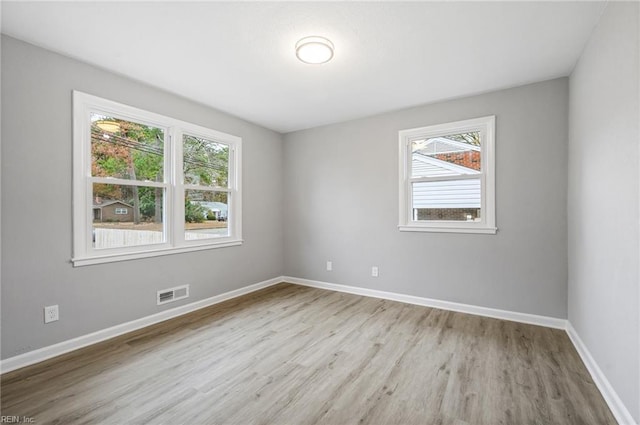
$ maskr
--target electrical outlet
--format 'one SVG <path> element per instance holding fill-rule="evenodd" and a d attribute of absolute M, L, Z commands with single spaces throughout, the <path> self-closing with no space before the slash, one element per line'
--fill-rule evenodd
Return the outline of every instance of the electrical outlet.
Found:
<path fill-rule="evenodd" d="M 44 323 L 48 323 L 59 320 L 59 309 L 58 305 L 54 305 L 52 306 L 48 306 L 44 307 Z"/>
<path fill-rule="evenodd" d="M 379 270 L 377 266 L 373 266 L 371 269 L 371 276 L 374 277 L 378 277 L 379 275 Z"/>
<path fill-rule="evenodd" d="M 328 271 L 332 271 L 332 263 L 331 261 L 327 261 L 326 264 L 326 270 Z"/>

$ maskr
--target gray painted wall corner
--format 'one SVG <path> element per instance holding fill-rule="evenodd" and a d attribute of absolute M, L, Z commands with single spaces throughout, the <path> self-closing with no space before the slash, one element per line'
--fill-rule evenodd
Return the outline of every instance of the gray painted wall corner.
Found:
<path fill-rule="evenodd" d="M 566 318 L 567 291 L 566 184 L 568 97 L 568 78 L 560 79 L 403 110 L 368 118 L 285 134 L 285 274 L 292 276 L 495 308 L 561 318 Z M 496 114 L 497 116 L 496 156 L 498 235 L 441 234 L 398 232 L 398 130 Z M 372 278 L 369 273 L 372 265 L 380 266 L 380 277 Z M 333 260 L 333 272 L 325 271 L 326 260 Z"/>
<path fill-rule="evenodd" d="M 283 251 L 282 138 L 280 134 L 186 99 L 6 36 L 2 36 L 2 279 L 2 359 L 153 314 L 166 309 L 203 299 L 282 275 L 283 271 Z M 71 90 L 78 90 L 236 135 L 243 138 L 243 236 L 245 241 L 242 246 L 76 268 L 71 265 L 71 143 Z M 182 284 L 191 284 L 191 298 L 158 308 L 155 299 L 156 291 Z M 60 305 L 60 320 L 47 325 L 43 324 L 43 306 L 53 304 Z"/>
<path fill-rule="evenodd" d="M 637 2 L 612 2 L 607 7 L 570 79 L 569 191 L 568 196 L 569 223 L 568 232 L 569 259 L 568 306 L 569 320 L 608 380 L 636 422 L 640 422 L 640 248 L 640 113 L 639 20 L 640 8 Z"/>

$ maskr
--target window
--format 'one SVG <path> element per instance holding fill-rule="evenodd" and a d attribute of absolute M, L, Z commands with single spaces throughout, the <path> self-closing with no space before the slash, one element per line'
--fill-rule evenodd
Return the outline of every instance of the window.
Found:
<path fill-rule="evenodd" d="M 241 244 L 241 138 L 79 92 L 74 92 L 74 253 L 73 264 L 77 266 L 236 245 Z"/>
<path fill-rule="evenodd" d="M 495 218 L 495 116 L 480 118 L 400 131 L 399 135 L 400 151 L 400 179 L 399 230 L 404 231 L 447 232 L 468 233 L 496 233 Z"/>

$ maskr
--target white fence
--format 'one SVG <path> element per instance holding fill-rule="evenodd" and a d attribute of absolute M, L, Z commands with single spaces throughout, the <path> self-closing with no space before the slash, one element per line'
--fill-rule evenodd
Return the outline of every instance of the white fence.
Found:
<path fill-rule="evenodd" d="M 164 243 L 163 232 L 157 231 L 122 229 L 94 228 L 95 248 L 99 249 L 121 247 Z M 228 232 L 226 228 L 220 229 L 206 229 L 212 231 L 209 233 L 185 232 L 185 240 L 207 239 L 224 235 Z M 223 234 L 219 231 L 224 231 Z"/>

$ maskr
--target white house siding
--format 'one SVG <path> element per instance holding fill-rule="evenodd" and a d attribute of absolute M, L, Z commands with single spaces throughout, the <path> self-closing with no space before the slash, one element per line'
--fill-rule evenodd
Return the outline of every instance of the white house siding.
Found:
<path fill-rule="evenodd" d="M 418 182 L 413 184 L 413 209 L 434 208 L 481 208 L 481 184 L 480 179 L 466 179 L 464 180 L 455 180 L 428 182 Z"/>
<path fill-rule="evenodd" d="M 450 169 L 439 166 L 433 163 L 418 159 L 415 154 L 412 163 L 412 177 L 433 177 L 450 176 L 459 175 L 460 173 Z M 431 161 L 439 161 L 434 159 Z"/>

